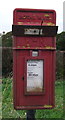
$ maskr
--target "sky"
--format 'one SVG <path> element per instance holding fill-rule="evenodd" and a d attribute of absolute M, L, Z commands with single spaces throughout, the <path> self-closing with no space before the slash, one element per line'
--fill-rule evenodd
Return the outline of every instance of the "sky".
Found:
<path fill-rule="evenodd" d="M 65 2 L 64 0 L 63 7 L 63 29 L 65 32 Z"/>
<path fill-rule="evenodd" d="M 56 24 L 58 27 L 58 33 L 61 33 L 63 30 L 63 4 L 64 0 L 1 0 L 0 7 L 0 32 L 1 34 L 4 30 L 7 34 L 7 32 L 12 31 L 13 17 L 13 10 L 16 8 L 26 8 L 41 9 L 52 9 L 56 11 Z"/>

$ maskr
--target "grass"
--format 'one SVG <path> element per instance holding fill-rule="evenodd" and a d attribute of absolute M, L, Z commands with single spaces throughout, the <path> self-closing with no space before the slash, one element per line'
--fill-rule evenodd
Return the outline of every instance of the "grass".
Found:
<path fill-rule="evenodd" d="M 42 111 L 41 110 L 37 110 L 37 115 L 36 116 L 38 118 L 40 117 L 40 118 L 62 118 L 63 117 L 63 81 L 56 81 L 56 83 L 55 83 L 55 92 L 56 94 L 55 94 L 56 96 L 55 96 L 55 103 L 56 104 L 54 109 L 50 109 L 50 110 L 42 110 Z M 40 114 L 39 113 L 40 113 Z M 40 115 L 40 116 L 39 115 Z"/>
<path fill-rule="evenodd" d="M 12 89 L 12 79 L 8 78 L 3 78 L 2 83 L 3 83 L 2 88 L 2 95 L 3 93 L 2 97 L 3 101 L 2 104 L 3 102 L 2 107 L 2 117 L 5 118 L 20 118 L 18 117 L 22 118 L 26 118 L 26 110 L 16 110 L 18 111 L 14 110 L 13 105 Z M 47 109 L 49 110 L 36 110 L 36 116 L 34 117 L 39 118 L 63 118 L 63 81 L 58 80 L 57 82 L 56 80 L 55 87 L 55 99 L 56 107 L 53 109 L 49 109 L 51 110 Z"/>

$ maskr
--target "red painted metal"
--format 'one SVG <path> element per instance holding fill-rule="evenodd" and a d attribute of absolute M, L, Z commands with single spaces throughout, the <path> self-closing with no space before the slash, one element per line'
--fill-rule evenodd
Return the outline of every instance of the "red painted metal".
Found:
<path fill-rule="evenodd" d="M 13 79 L 14 103 L 14 108 L 17 109 L 45 109 L 49 108 L 49 109 L 54 107 L 55 105 L 55 95 L 54 90 L 55 90 L 54 86 L 55 80 L 55 57 L 56 41 L 55 37 L 33 36 L 13 36 Z M 31 9 L 16 9 L 14 10 L 13 19 L 13 25 L 27 25 L 31 27 L 32 26 L 55 26 L 56 24 L 56 14 L 54 10 L 49 10 Z M 27 60 L 42 60 L 43 62 L 43 88 L 42 92 L 29 92 L 31 93 L 26 92 L 27 76 Z M 32 53 L 35 49 L 38 53 L 38 56 L 32 56 Z"/>

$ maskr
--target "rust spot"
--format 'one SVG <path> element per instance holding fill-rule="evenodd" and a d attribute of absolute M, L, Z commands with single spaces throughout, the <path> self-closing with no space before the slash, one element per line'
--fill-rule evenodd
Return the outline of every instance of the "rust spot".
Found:
<path fill-rule="evenodd" d="M 42 88 L 37 87 L 35 88 L 34 88 L 30 90 L 27 91 L 29 92 L 42 92 Z"/>
<path fill-rule="evenodd" d="M 52 105 L 44 105 L 44 108 L 52 108 Z"/>
<path fill-rule="evenodd" d="M 18 22 L 18 25 L 22 25 L 24 23 L 22 22 Z"/>
<path fill-rule="evenodd" d="M 30 48 L 30 46 L 26 47 L 29 48 Z"/>
<path fill-rule="evenodd" d="M 20 46 L 17 46 L 17 48 L 20 48 Z"/>
<path fill-rule="evenodd" d="M 55 24 L 51 22 L 47 23 L 48 26 L 55 26 Z"/>
<path fill-rule="evenodd" d="M 22 46 L 22 48 L 25 48 L 25 46 Z"/>
<path fill-rule="evenodd" d="M 51 16 L 48 14 L 43 15 L 46 17 L 47 17 Z"/>
<path fill-rule="evenodd" d="M 44 48 L 49 49 L 50 49 L 50 46 L 47 46 Z"/>

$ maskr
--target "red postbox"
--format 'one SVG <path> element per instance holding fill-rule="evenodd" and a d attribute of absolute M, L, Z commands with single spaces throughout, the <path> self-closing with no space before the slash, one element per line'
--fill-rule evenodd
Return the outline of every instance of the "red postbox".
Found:
<path fill-rule="evenodd" d="M 32 9 L 16 9 L 14 10 L 13 19 L 13 24 L 12 28 L 13 38 L 13 76 L 14 100 L 14 108 L 17 109 L 40 109 L 53 108 L 55 103 L 54 104 L 54 99 L 55 95 L 54 93 L 55 71 L 55 57 L 56 51 L 55 53 L 56 47 L 56 40 L 55 35 L 56 37 L 58 27 L 56 25 L 56 14 L 54 10 L 50 10 Z"/>

